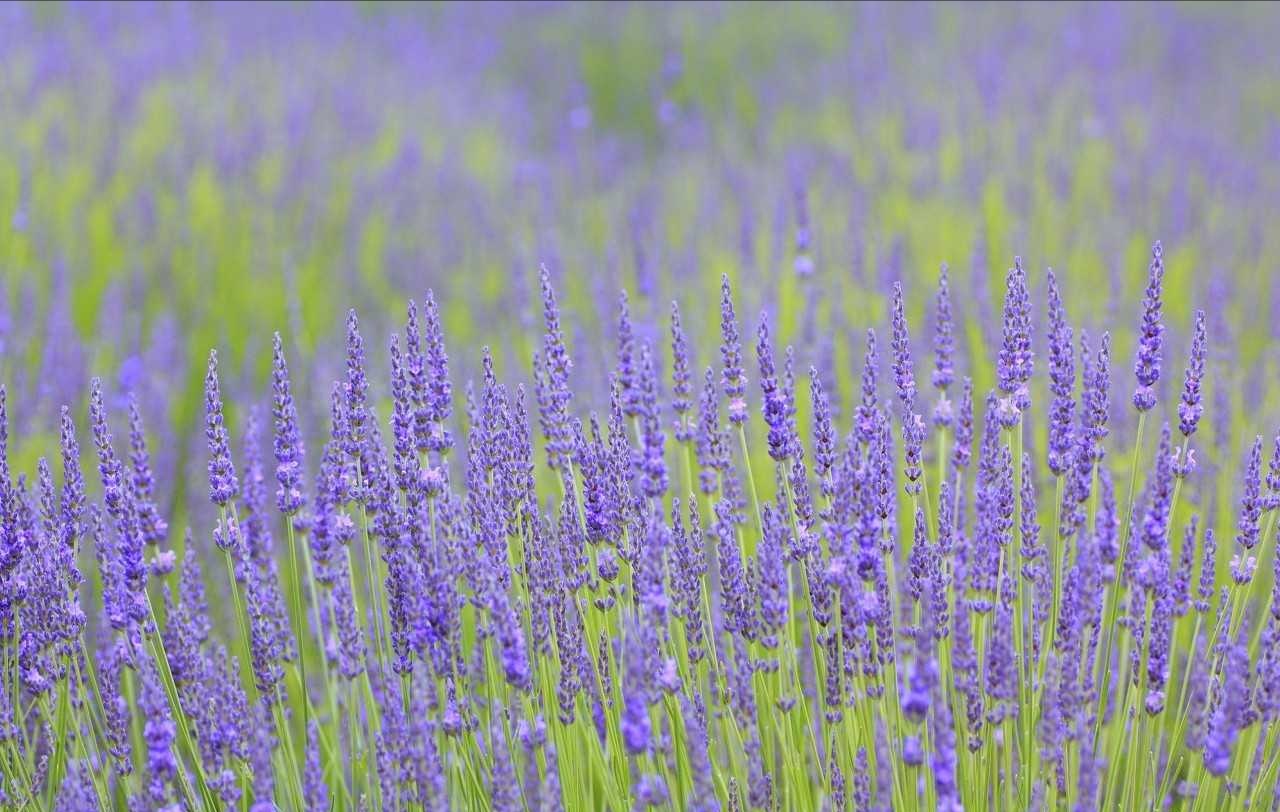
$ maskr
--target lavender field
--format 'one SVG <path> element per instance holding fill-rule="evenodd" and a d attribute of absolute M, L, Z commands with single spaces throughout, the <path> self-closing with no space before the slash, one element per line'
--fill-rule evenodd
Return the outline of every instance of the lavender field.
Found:
<path fill-rule="evenodd" d="M 1280 11 L 1266 5 L 753 5 L 0 3 L 0 808 L 28 810 L 501 810 L 1280 810 Z"/>

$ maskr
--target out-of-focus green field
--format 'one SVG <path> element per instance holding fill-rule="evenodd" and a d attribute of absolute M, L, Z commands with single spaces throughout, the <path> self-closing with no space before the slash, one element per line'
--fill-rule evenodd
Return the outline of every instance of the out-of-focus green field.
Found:
<path fill-rule="evenodd" d="M 261 389 L 272 330 L 283 331 L 322 391 L 331 379 L 343 312 L 354 306 L 371 325 L 377 364 L 389 319 L 434 287 L 463 376 L 488 342 L 510 374 L 525 376 L 536 330 L 536 268 L 545 261 L 565 292 L 581 367 L 604 371 L 615 290 L 628 287 L 639 319 L 657 330 L 672 297 L 709 324 L 721 272 L 736 280 L 751 318 L 763 306 L 775 313 L 783 340 L 801 342 L 806 309 L 813 308 L 809 345 L 826 335 L 842 369 L 861 351 L 845 337 L 884 320 L 886 279 L 904 278 L 918 324 L 940 261 L 950 263 L 980 391 L 992 382 L 982 353 L 1004 272 L 1018 252 L 1037 273 L 1050 264 L 1065 276 L 1070 311 L 1085 327 L 1117 329 L 1117 358 L 1127 358 L 1151 240 L 1166 241 L 1171 347 L 1183 348 L 1193 309 L 1212 300 L 1235 370 L 1250 370 L 1270 337 L 1280 100 L 1274 49 L 1277 16 L 1268 7 L 754 6 L 184 6 L 6 6 L 0 36 L 0 301 L 4 306 L 0 378 L 13 389 L 19 460 L 45 446 L 58 401 L 80 402 L 89 373 L 149 392 L 179 436 L 192 435 L 199 414 L 200 366 L 210 346 L 222 353 L 234 387 Z M 796 191 L 803 189 L 812 223 L 815 277 L 794 274 Z M 699 330 L 701 361 L 711 360 L 711 333 Z"/>

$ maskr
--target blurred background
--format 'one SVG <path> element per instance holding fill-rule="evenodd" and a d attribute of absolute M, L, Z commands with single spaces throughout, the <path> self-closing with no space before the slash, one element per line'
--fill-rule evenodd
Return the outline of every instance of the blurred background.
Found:
<path fill-rule="evenodd" d="M 719 275 L 729 274 L 747 333 L 767 310 L 803 368 L 816 364 L 849 402 L 866 327 L 886 324 L 885 294 L 895 279 L 905 283 L 918 360 L 926 356 L 933 286 L 945 261 L 963 323 L 964 368 L 980 392 L 990 385 L 1004 274 L 1018 254 L 1026 261 L 1041 314 L 1046 266 L 1062 275 L 1071 319 L 1091 331 L 1114 330 L 1118 404 L 1127 403 L 1133 336 L 1152 241 L 1162 239 L 1168 268 L 1166 386 L 1178 386 L 1195 306 L 1210 310 L 1218 445 L 1252 434 L 1274 373 L 1280 197 L 1280 13 L 1269 5 L 744 5 L 16 3 L 0 5 L 0 382 L 8 386 L 12 454 L 20 471 L 54 447 L 58 404 L 84 409 L 88 377 L 100 374 L 115 398 L 136 392 L 155 436 L 162 492 L 176 503 L 203 468 L 201 386 L 208 349 L 218 348 L 234 425 L 250 403 L 265 404 L 272 331 L 284 334 L 310 431 L 324 431 L 329 383 L 340 375 L 345 310 L 358 310 L 374 368 L 385 369 L 387 335 L 402 319 L 407 298 L 433 291 L 443 310 L 456 383 L 476 375 L 481 345 L 492 345 L 502 377 L 526 381 L 540 326 L 537 268 L 545 263 L 566 307 L 580 404 L 603 405 L 619 289 L 626 288 L 639 335 L 663 348 L 670 300 L 678 299 L 693 330 L 697 363 L 716 362 Z"/>

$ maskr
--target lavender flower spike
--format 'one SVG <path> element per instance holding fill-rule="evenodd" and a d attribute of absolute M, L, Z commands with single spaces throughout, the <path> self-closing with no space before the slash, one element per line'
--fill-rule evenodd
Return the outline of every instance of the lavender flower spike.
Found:
<path fill-rule="evenodd" d="M 1075 383 L 1075 364 L 1073 339 L 1071 327 L 1066 323 L 1065 310 L 1054 272 L 1049 268 L 1048 275 L 1049 323 L 1049 355 L 1050 389 L 1053 396 L 1050 408 L 1050 424 L 1048 446 L 1048 466 L 1055 476 L 1063 476 L 1071 467 L 1071 454 L 1074 444 L 1073 426 L 1075 406 L 1073 394 Z"/>
<path fill-rule="evenodd" d="M 1134 369 L 1138 384 L 1133 396 L 1133 404 L 1141 413 L 1149 410 L 1157 403 L 1154 388 L 1160 376 L 1161 346 L 1164 329 L 1161 319 L 1162 302 L 1161 295 L 1164 272 L 1161 243 L 1157 241 L 1152 248 L 1152 257 L 1149 269 L 1149 277 L 1144 299 L 1144 309 Z"/>
<path fill-rule="evenodd" d="M 931 381 L 934 387 L 945 392 L 954 380 L 955 376 L 953 358 L 955 350 L 954 327 L 947 264 L 942 263 L 935 301 L 935 338 L 934 342 L 935 368 L 932 374 Z"/>
<path fill-rule="evenodd" d="M 1033 373 L 1033 354 L 1031 349 L 1030 298 L 1020 256 L 1015 258 L 1013 268 L 1008 271 L 1004 308 L 1003 343 L 997 359 L 997 372 L 999 388 L 1008 397 L 1012 399 L 1012 405 L 1017 412 L 1025 411 L 1030 405 L 1029 383 Z M 1013 418 L 1016 423 L 1016 413 Z"/>
<path fill-rule="evenodd" d="M 1183 391 L 1178 410 L 1180 420 L 1179 428 L 1184 437 L 1188 438 L 1194 434 L 1203 412 L 1203 406 L 1201 402 L 1201 386 L 1205 372 L 1206 340 L 1205 314 L 1203 310 L 1197 310 L 1195 316 L 1195 326 L 1188 364 L 1185 375 Z"/>
<path fill-rule="evenodd" d="M 205 386 L 206 434 L 210 455 L 208 470 L 211 502 L 220 507 L 225 507 L 238 493 L 237 476 L 231 458 L 229 438 L 224 419 L 222 402 L 219 385 L 216 349 L 210 351 Z"/>
<path fill-rule="evenodd" d="M 893 288 L 892 315 L 892 346 L 894 357 L 893 368 L 898 395 L 907 414 L 913 413 L 916 388 L 904 308 L 902 287 L 900 282 L 895 282 Z"/>
<path fill-rule="evenodd" d="M 723 274 L 721 282 L 721 334 L 722 338 L 721 351 L 723 367 L 722 376 L 723 391 L 729 402 L 729 420 L 736 425 L 742 423 L 748 418 L 745 397 L 747 380 L 743 370 L 742 362 L 741 341 L 735 316 L 728 277 Z"/>
<path fill-rule="evenodd" d="M 297 409 L 294 402 L 280 334 L 276 332 L 273 338 L 273 357 L 272 380 L 273 395 L 272 408 L 275 430 L 273 441 L 273 450 L 276 461 L 277 495 L 277 505 L 281 513 L 287 516 L 295 515 L 305 503 L 303 492 L 303 469 L 305 449 L 299 431 Z"/>

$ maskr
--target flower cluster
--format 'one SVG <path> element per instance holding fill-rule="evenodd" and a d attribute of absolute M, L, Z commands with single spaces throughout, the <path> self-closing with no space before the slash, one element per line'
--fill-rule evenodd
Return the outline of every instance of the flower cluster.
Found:
<path fill-rule="evenodd" d="M 532 369 L 538 387 L 532 415 L 523 383 L 505 383 L 490 352 L 465 391 L 465 423 L 454 423 L 453 385 L 436 300 L 407 304 L 404 328 L 388 340 L 389 378 L 380 387 L 354 311 L 347 319 L 344 376 L 335 383 L 320 453 L 309 454 L 282 335 L 273 339 L 269 445 L 256 405 L 239 421 L 239 455 L 213 352 L 205 380 L 208 499 L 218 515 L 169 550 L 169 520 L 157 504 L 142 411 L 128 403 L 129 465 L 118 455 L 101 384 L 92 383 L 90 415 L 101 489 L 89 499 L 79 469 L 78 427 L 62 410 L 62 487 L 41 458 L 34 488 L 4 460 L 5 785 L 19 797 L 110 808 L 121 795 L 140 808 L 372 806 L 398 808 L 1023 808 L 1056 800 L 1073 808 L 1161 805 L 1195 792 L 1259 799 L 1275 792 L 1280 668 L 1280 600 L 1257 574 L 1261 556 L 1274 561 L 1280 461 L 1265 476 L 1260 436 L 1245 455 L 1230 587 L 1218 589 L 1214 515 L 1200 516 L 1195 470 L 1188 467 L 1209 343 L 1204 312 L 1197 312 L 1179 416 L 1179 449 L 1166 419 L 1153 450 L 1134 432 L 1129 493 L 1117 494 L 1103 444 L 1121 418 L 1109 408 L 1109 337 L 1075 346 L 1059 277 L 1048 272 L 1048 449 L 1034 451 L 1033 287 L 1020 259 L 1010 273 L 998 382 L 975 411 L 973 376 L 955 347 L 947 270 L 938 279 L 933 385 L 942 392 L 962 378 L 962 395 L 931 428 L 920 418 L 904 289 L 893 286 L 890 329 L 896 402 L 881 397 L 877 328 L 868 329 L 860 405 L 841 421 L 818 367 L 809 368 L 809 421 L 800 421 L 792 346 L 779 370 L 768 314 L 756 328 L 761 419 L 752 421 L 733 284 L 721 279 L 720 381 L 710 369 L 694 422 L 691 364 L 697 348 L 672 305 L 670 385 L 659 380 L 657 352 L 622 304 L 609 403 L 577 399 L 563 312 L 548 272 L 542 274 L 545 333 Z M 1156 339 L 1165 331 L 1149 287 L 1135 363 L 1140 391 L 1153 393 Z M 269 499 L 263 444 L 274 449 L 276 499 Z M 96 577 L 81 576 L 79 551 L 93 548 Z M 1162 414 L 1143 397 L 1135 412 Z M 211 605 L 210 586 L 231 602 Z M 451 455 L 455 430 L 466 453 Z"/>

